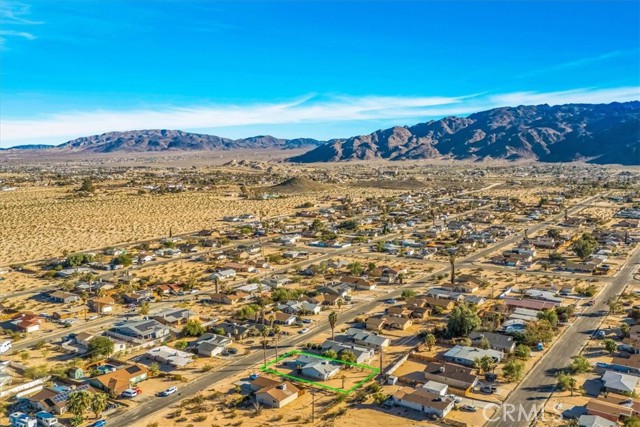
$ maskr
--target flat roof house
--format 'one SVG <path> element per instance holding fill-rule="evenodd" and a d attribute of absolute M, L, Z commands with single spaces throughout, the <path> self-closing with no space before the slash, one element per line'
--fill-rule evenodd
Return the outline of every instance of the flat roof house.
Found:
<path fill-rule="evenodd" d="M 480 348 L 457 345 L 441 355 L 443 360 L 450 362 L 472 367 L 475 365 L 475 361 L 485 356 L 488 356 L 492 358 L 497 362 L 501 361 L 503 357 L 503 352 L 490 349 L 480 349 Z"/>
<path fill-rule="evenodd" d="M 169 328 L 155 320 L 151 319 L 147 320 L 143 320 L 130 322 L 124 322 L 116 323 L 110 330 L 119 334 L 134 338 L 145 340 L 159 339 L 168 336 L 170 332 Z"/>

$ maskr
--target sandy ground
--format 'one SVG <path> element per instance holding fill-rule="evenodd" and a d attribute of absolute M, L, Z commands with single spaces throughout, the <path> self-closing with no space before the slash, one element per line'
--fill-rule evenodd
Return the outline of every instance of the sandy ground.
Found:
<path fill-rule="evenodd" d="M 71 197 L 73 188 L 33 187 L 23 187 L 13 191 L 0 193 L 0 233 L 2 244 L 0 248 L 0 265 L 59 256 L 66 250 L 71 252 L 165 236 L 172 230 L 174 234 L 196 231 L 205 228 L 214 228 L 223 216 L 247 213 L 258 214 L 264 211 L 270 217 L 294 213 L 297 206 L 313 198 L 303 195 L 271 200 L 250 200 L 228 197 L 213 191 L 190 192 L 160 195 L 139 195 L 133 191 L 122 190 L 99 193 L 92 197 Z M 355 198 L 382 194 L 382 190 L 372 189 L 345 190 L 340 188 L 333 191 L 335 196 L 344 196 L 350 194 Z"/>

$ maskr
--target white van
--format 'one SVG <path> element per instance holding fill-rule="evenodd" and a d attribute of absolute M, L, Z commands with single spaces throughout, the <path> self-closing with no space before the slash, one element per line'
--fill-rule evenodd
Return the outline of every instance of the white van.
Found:
<path fill-rule="evenodd" d="M 7 340 L 0 342 L 0 354 L 2 354 L 8 351 L 12 346 L 12 341 L 10 340 Z"/>
<path fill-rule="evenodd" d="M 137 390 L 133 389 L 126 389 L 121 393 L 121 397 L 127 398 L 131 398 L 136 397 L 138 393 Z"/>

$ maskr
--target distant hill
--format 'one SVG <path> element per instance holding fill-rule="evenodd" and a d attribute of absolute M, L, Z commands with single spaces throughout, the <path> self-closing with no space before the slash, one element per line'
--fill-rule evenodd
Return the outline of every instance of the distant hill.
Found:
<path fill-rule="evenodd" d="M 473 114 L 467 117 L 448 117 L 411 126 L 398 126 L 364 135 L 330 141 L 301 155 L 290 158 L 291 162 L 328 162 L 354 160 L 383 159 L 396 160 L 444 158 L 466 160 L 504 159 L 509 160 L 535 160 L 547 162 L 569 162 L 579 160 L 601 164 L 640 165 L 640 101 L 623 103 L 599 104 L 571 104 L 556 106 L 543 105 L 533 106 L 503 107 Z"/>
<path fill-rule="evenodd" d="M 54 147 L 53 145 L 39 144 L 28 144 L 24 145 L 20 145 L 7 148 L 0 148 L 0 150 L 6 151 L 7 150 L 37 150 L 53 148 Z"/>
<path fill-rule="evenodd" d="M 292 194 L 314 192 L 325 191 L 331 189 L 332 185 L 325 184 L 303 177 L 296 177 L 285 180 L 281 183 L 259 190 L 260 193 L 277 194 Z"/>
<path fill-rule="evenodd" d="M 77 152 L 98 153 L 127 152 L 176 151 L 215 150 L 248 149 L 290 149 L 316 146 L 324 143 L 313 139 L 282 139 L 263 135 L 242 139 L 235 140 L 211 135 L 192 133 L 176 130 L 154 130 L 138 130 L 122 132 L 110 132 L 99 135 L 78 138 L 67 142 L 57 147 L 58 149 Z"/>

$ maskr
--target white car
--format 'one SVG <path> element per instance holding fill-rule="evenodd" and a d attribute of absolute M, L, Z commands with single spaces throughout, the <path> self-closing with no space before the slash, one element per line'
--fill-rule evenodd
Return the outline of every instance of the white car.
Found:
<path fill-rule="evenodd" d="M 304 328 L 300 330 L 299 333 L 300 334 L 304 334 L 308 332 L 309 332 L 310 329 L 308 328 Z"/>
<path fill-rule="evenodd" d="M 88 318 L 89 321 L 95 320 L 99 317 L 97 315 L 93 315 Z"/>
<path fill-rule="evenodd" d="M 160 396 L 168 396 L 177 392 L 177 387 L 173 386 L 161 392 L 160 391 Z"/>

